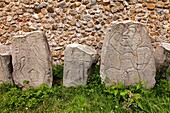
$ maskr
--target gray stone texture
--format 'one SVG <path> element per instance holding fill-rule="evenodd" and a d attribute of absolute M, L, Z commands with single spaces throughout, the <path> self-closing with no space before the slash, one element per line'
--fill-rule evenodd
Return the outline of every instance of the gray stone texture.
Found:
<path fill-rule="evenodd" d="M 90 47 L 85 45 L 77 44 L 71 44 L 67 46 L 64 52 L 64 70 L 63 81 L 63 85 L 67 87 L 81 85 L 86 85 L 87 83 L 87 79 L 91 72 L 94 63 L 95 64 L 97 62 L 98 54 L 97 56 L 97 51 Z"/>
<path fill-rule="evenodd" d="M 148 88 L 152 88 L 155 84 L 155 78 L 156 72 L 155 63 L 153 55 L 153 48 L 150 43 L 148 33 L 148 29 L 142 24 L 130 21 L 125 21 L 121 23 L 116 22 L 112 23 L 106 34 L 106 35 L 102 49 L 101 58 L 101 62 L 100 73 L 102 81 L 107 85 L 115 85 L 121 82 L 125 85 L 124 86 L 134 85 L 137 83 L 143 83 L 143 87 Z"/>
<path fill-rule="evenodd" d="M 10 45 L 6 46 L 8 45 L 0 45 L 0 55 L 11 55 L 11 50 L 12 52 L 11 47 Z"/>
<path fill-rule="evenodd" d="M 156 49 L 154 54 L 156 66 L 158 71 L 160 69 L 163 67 L 168 67 L 167 71 L 166 75 L 167 73 L 167 79 L 170 80 L 170 43 L 161 43 Z"/>
<path fill-rule="evenodd" d="M 8 82 L 6 83 L 13 83 L 12 78 L 12 68 L 13 70 L 12 65 L 12 56 L 10 55 L 1 55 L 0 53 L 0 84 Z"/>
<path fill-rule="evenodd" d="M 12 43 L 12 55 L 13 59 L 12 61 L 14 70 L 13 75 L 13 77 L 15 84 L 22 86 L 27 86 L 36 87 L 44 83 L 48 85 L 50 88 L 52 85 L 52 79 L 53 79 L 52 75 L 51 56 L 50 50 L 48 45 L 47 40 L 44 34 L 40 31 L 35 31 L 22 36 L 17 36 L 13 38 Z"/>

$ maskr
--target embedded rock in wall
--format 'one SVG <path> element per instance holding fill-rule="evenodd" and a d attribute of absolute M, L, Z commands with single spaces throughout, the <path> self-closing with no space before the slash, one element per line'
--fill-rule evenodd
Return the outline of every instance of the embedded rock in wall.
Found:
<path fill-rule="evenodd" d="M 12 46 L 13 68 L 13 78 L 15 83 L 24 87 L 25 86 L 29 86 L 36 87 L 44 83 L 48 85 L 50 88 L 52 85 L 52 72 L 51 59 L 51 55 L 48 43 L 47 44 L 47 40 L 45 36 L 42 32 L 38 31 L 36 31 L 27 34 L 23 36 L 17 36 L 13 38 L 12 42 Z"/>
<path fill-rule="evenodd" d="M 94 65 L 97 61 L 98 56 L 97 55 L 97 51 L 90 47 L 85 45 L 77 44 L 71 44 L 67 46 L 64 52 L 64 72 L 63 81 L 63 85 L 67 87 L 72 86 L 82 85 L 86 85 L 88 76 L 91 74 L 91 70 Z"/>
<path fill-rule="evenodd" d="M 9 83 L 13 83 L 12 78 L 12 59 L 11 55 L 0 55 L 0 84 L 7 82 Z"/>
<path fill-rule="evenodd" d="M 161 43 L 160 46 L 157 47 L 154 54 L 156 66 L 158 70 L 162 68 L 160 67 L 168 67 L 167 71 L 166 72 L 168 73 L 166 73 L 167 75 L 167 79 L 170 80 L 170 71 L 169 72 L 168 70 L 170 70 L 170 47 L 170 43 Z"/>
<path fill-rule="evenodd" d="M 143 24 L 137 23 L 130 21 L 126 21 L 122 23 L 112 23 L 111 26 L 106 34 L 106 36 L 104 40 L 101 57 L 101 63 L 100 72 L 102 81 L 106 83 L 106 85 L 114 85 L 121 82 L 125 85 L 124 86 L 134 85 L 141 82 L 144 83 L 142 87 L 148 88 L 152 88 L 155 84 L 155 78 L 156 72 L 155 63 L 153 55 L 153 48 L 150 43 L 149 40 L 148 32 L 147 28 Z"/>

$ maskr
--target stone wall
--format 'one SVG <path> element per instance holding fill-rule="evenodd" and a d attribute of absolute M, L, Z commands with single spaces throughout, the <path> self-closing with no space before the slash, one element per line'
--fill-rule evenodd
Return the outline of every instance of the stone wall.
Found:
<path fill-rule="evenodd" d="M 155 48 L 161 42 L 170 42 L 170 0 L 0 0 L 0 43 L 3 44 L 9 45 L 13 36 L 36 30 L 41 30 L 45 32 L 48 38 L 48 41 L 52 51 L 52 55 L 55 61 L 52 63 L 59 64 L 63 64 L 64 60 L 64 50 L 67 45 L 76 42 L 81 44 L 85 44 L 91 46 L 100 52 L 103 42 L 105 36 L 105 32 L 111 22 L 114 21 L 132 20 L 140 22 L 145 24 L 149 28 L 150 38 L 151 43 Z"/>

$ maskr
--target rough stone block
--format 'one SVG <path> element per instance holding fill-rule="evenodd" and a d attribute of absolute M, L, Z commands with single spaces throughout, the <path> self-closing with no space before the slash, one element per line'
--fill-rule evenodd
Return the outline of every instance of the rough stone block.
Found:
<path fill-rule="evenodd" d="M 152 88 L 155 84 L 155 78 L 156 72 L 155 63 L 153 55 L 153 48 L 150 43 L 147 28 L 143 24 L 137 23 L 130 21 L 126 21 L 122 23 L 117 23 L 115 22 L 111 24 L 111 26 L 106 34 L 106 35 L 102 49 L 101 58 L 101 62 L 100 73 L 102 81 L 107 85 L 115 85 L 121 82 L 125 85 L 124 86 L 134 85 L 137 83 L 141 83 L 146 82 L 142 85 L 146 88 Z"/>
<path fill-rule="evenodd" d="M 156 49 L 154 54 L 156 66 L 158 71 L 160 69 L 163 67 L 168 67 L 167 71 L 167 79 L 170 80 L 170 72 L 168 70 L 170 70 L 170 43 L 161 43 Z"/>
<path fill-rule="evenodd" d="M 12 76 L 12 70 L 13 72 L 12 63 L 12 56 L 10 55 L 0 55 L 0 84 L 7 82 L 9 83 L 13 83 Z"/>
<path fill-rule="evenodd" d="M 14 70 L 13 73 L 13 77 L 15 84 L 23 86 L 29 86 L 36 87 L 44 83 L 48 85 L 50 88 L 52 85 L 52 72 L 51 59 L 51 55 L 48 43 L 44 33 L 43 33 L 39 31 L 35 31 L 22 36 L 17 36 L 13 38 L 12 43 L 12 55 L 13 59 L 12 61 Z"/>
<path fill-rule="evenodd" d="M 72 86 L 82 85 L 86 85 L 88 76 L 91 74 L 92 65 L 96 63 L 98 57 L 97 54 L 96 50 L 90 47 L 85 45 L 75 44 L 71 44 L 67 46 L 64 52 L 64 72 L 63 81 L 63 85 L 67 87 Z"/>

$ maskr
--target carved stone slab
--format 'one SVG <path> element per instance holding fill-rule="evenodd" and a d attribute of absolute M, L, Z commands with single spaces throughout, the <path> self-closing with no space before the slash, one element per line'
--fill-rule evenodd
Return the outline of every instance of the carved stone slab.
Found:
<path fill-rule="evenodd" d="M 96 62 L 98 57 L 97 56 L 97 51 L 90 47 L 85 45 L 75 44 L 71 44 L 67 46 L 64 52 L 64 72 L 63 81 L 63 85 L 67 87 L 72 86 L 82 85 L 86 85 L 88 76 L 91 74 L 91 69 L 94 63 L 95 64 Z"/>
<path fill-rule="evenodd" d="M 13 83 L 12 78 L 12 56 L 10 55 L 0 55 L 0 84 L 5 83 L 3 82 Z"/>
<path fill-rule="evenodd" d="M 36 87 L 44 83 L 46 83 L 50 88 L 52 85 L 52 72 L 51 59 L 51 55 L 48 43 L 44 33 L 43 33 L 39 31 L 35 31 L 27 34 L 23 36 L 17 36 L 13 38 L 12 43 L 12 47 L 13 67 L 14 69 L 13 76 L 15 84 L 22 85 L 20 86 L 25 86 L 25 84 L 30 85 L 28 86 Z"/>
<path fill-rule="evenodd" d="M 157 47 L 154 54 L 155 58 L 156 66 L 158 70 L 162 68 L 160 67 L 168 67 L 167 72 L 167 79 L 170 80 L 170 71 L 169 73 L 170 69 L 170 43 L 161 43 L 160 46 Z"/>
<path fill-rule="evenodd" d="M 154 86 L 155 84 L 155 78 L 156 72 L 155 63 L 153 55 L 153 48 L 150 43 L 148 35 L 148 31 L 146 27 L 142 24 L 129 21 L 126 21 L 122 23 L 112 23 L 106 34 L 106 35 L 102 49 L 101 58 L 101 63 L 100 72 L 102 81 L 106 83 L 106 85 L 114 85 L 121 82 L 126 86 L 133 85 L 140 82 L 145 82 L 144 87 L 146 88 L 150 88 Z"/>

